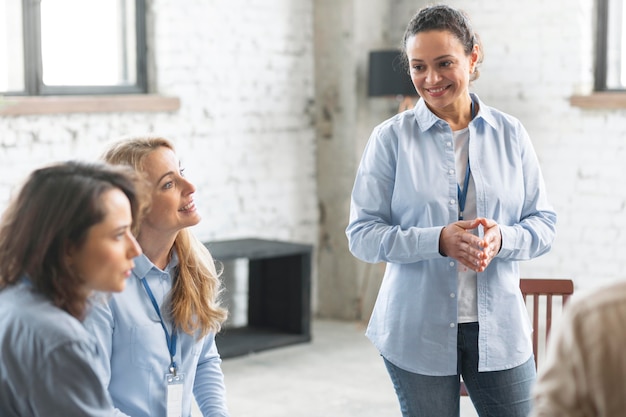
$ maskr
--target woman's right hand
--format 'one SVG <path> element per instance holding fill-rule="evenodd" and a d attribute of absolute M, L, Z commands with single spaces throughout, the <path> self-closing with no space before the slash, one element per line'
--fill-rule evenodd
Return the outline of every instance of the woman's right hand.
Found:
<path fill-rule="evenodd" d="M 485 223 L 485 219 L 478 218 L 473 220 L 464 220 L 449 224 L 442 229 L 439 242 L 439 252 L 443 255 L 452 258 L 456 260 L 466 267 L 477 272 L 483 272 L 487 265 L 487 256 L 482 249 L 488 247 L 487 242 L 470 232 L 472 230 Z"/>

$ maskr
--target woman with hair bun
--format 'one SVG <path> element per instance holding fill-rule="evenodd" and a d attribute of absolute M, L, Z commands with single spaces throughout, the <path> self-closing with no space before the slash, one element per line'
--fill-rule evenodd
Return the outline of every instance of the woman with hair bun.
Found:
<path fill-rule="evenodd" d="M 420 97 L 415 107 L 396 115 L 375 128 L 364 151 L 353 188 L 349 224 L 346 231 L 351 252 L 362 261 L 373 263 L 386 262 L 387 268 L 366 333 L 384 359 L 405 417 L 458 417 L 460 408 L 459 391 L 461 375 L 479 416 L 520 417 L 529 415 L 535 371 L 528 314 L 519 288 L 519 261 L 532 259 L 549 251 L 555 236 L 556 215 L 548 200 L 538 160 L 528 135 L 519 120 L 484 104 L 475 93 L 469 93 L 470 82 L 476 79 L 483 55 L 480 42 L 464 12 L 445 5 L 423 7 L 408 23 L 402 47 L 411 79 Z"/>

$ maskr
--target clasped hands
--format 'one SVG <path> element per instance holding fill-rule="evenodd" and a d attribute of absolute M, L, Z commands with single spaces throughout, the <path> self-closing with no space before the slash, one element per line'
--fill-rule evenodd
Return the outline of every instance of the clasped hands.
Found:
<path fill-rule="evenodd" d="M 483 218 L 477 218 L 473 220 L 463 220 L 448 225 L 443 228 L 440 235 L 439 250 L 442 255 L 447 256 L 456 260 L 469 269 L 478 272 L 483 272 L 500 250 L 502 241 L 499 226 L 494 220 Z M 477 228 L 481 225 L 484 230 L 483 239 L 480 238 L 469 231 Z"/>

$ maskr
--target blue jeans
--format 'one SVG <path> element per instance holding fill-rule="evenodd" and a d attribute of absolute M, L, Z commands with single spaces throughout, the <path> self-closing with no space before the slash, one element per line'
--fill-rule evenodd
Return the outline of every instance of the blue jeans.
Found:
<path fill-rule="evenodd" d="M 467 323 L 458 325 L 457 375 L 447 376 L 429 376 L 409 372 L 398 367 L 383 358 L 398 397 L 403 417 L 460 417 L 460 375 L 462 375 L 471 399 L 480 417 L 527 417 L 531 409 L 531 389 L 536 377 L 534 360 L 532 356 L 526 363 L 508 370 L 488 372 L 478 372 L 478 323 Z"/>

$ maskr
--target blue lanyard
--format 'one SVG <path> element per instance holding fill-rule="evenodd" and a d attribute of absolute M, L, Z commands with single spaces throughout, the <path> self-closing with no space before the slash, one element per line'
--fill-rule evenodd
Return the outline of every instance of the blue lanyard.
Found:
<path fill-rule="evenodd" d="M 163 329 L 165 333 L 167 343 L 171 361 L 169 369 L 172 374 L 176 375 L 177 365 L 175 361 L 176 348 L 177 340 L 177 334 L 175 328 L 173 328 L 172 334 L 171 338 L 163 319 L 161 314 L 159 306 L 144 276 L 141 281 L 146 291 L 159 318 Z"/>
<path fill-rule="evenodd" d="M 463 191 L 457 182 L 457 191 L 459 207 L 459 213 L 458 220 L 463 220 L 463 214 L 465 207 L 469 185 L 470 174 L 469 149 L 468 150 L 468 161 L 466 167 L 466 171 L 464 181 Z M 475 118 L 475 105 L 472 99 L 471 106 L 471 119 Z"/>
<path fill-rule="evenodd" d="M 467 164 L 463 190 L 461 190 L 460 186 L 457 182 L 459 209 L 459 213 L 458 220 L 463 220 L 463 212 L 464 212 L 467 195 L 468 185 L 469 187 L 470 170 L 469 157 Z"/>

